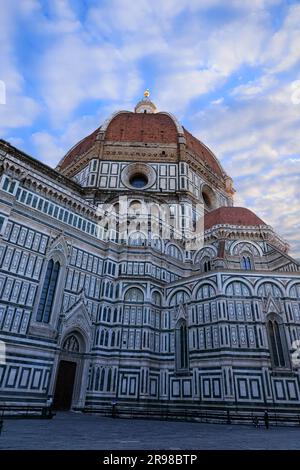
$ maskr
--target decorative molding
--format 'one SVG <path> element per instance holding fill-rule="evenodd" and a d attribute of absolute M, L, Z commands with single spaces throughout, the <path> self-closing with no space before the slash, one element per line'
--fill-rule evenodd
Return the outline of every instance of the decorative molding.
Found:
<path fill-rule="evenodd" d="M 273 298 L 270 293 L 267 297 L 262 298 L 262 306 L 263 312 L 267 315 L 270 313 L 275 313 L 282 314 L 283 308 L 281 299 Z"/>

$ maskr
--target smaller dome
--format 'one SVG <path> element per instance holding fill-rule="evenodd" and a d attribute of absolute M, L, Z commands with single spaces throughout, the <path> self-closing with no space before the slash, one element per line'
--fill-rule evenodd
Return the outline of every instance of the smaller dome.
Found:
<path fill-rule="evenodd" d="M 144 91 L 144 98 L 140 101 L 139 101 L 135 107 L 135 113 L 156 113 L 157 111 L 157 109 L 154 103 L 149 99 L 150 93 L 148 89 Z"/>
<path fill-rule="evenodd" d="M 242 207 L 227 207 L 223 206 L 208 213 L 204 216 L 204 226 L 205 230 L 208 230 L 214 226 L 219 225 L 251 226 L 255 226 L 266 225 L 266 223 L 250 210 Z"/>

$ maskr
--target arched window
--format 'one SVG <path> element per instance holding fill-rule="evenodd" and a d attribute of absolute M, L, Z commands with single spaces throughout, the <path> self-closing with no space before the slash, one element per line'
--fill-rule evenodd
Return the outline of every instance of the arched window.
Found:
<path fill-rule="evenodd" d="M 105 374 L 105 369 L 103 368 L 101 372 L 100 387 L 100 391 L 103 391 L 104 386 Z"/>
<path fill-rule="evenodd" d="M 203 272 L 207 272 L 211 271 L 211 260 L 208 258 L 204 258 L 202 262 L 203 270 Z"/>
<path fill-rule="evenodd" d="M 119 284 L 117 284 L 115 290 L 115 299 L 118 299 L 119 297 Z"/>
<path fill-rule="evenodd" d="M 113 330 L 111 337 L 111 346 L 115 346 L 115 333 Z"/>
<path fill-rule="evenodd" d="M 249 270 L 253 269 L 253 265 L 251 257 L 248 255 L 243 255 L 241 259 L 241 268 L 245 270 Z"/>
<path fill-rule="evenodd" d="M 188 368 L 188 348 L 187 325 L 185 319 L 181 319 L 176 323 L 175 334 L 175 344 L 176 366 L 176 370 L 179 372 L 185 372 Z"/>
<path fill-rule="evenodd" d="M 110 322 L 111 320 L 111 310 L 109 307 L 107 310 L 107 322 Z"/>
<path fill-rule="evenodd" d="M 161 306 L 161 296 L 158 292 L 154 292 L 152 296 L 152 300 L 155 305 L 157 306 Z"/>
<path fill-rule="evenodd" d="M 184 291 L 178 291 L 171 297 L 170 302 L 170 306 L 176 306 L 181 304 L 186 303 L 189 301 L 189 297 L 187 293 Z"/>
<path fill-rule="evenodd" d="M 112 371 L 113 370 L 109 369 L 107 377 L 107 391 L 110 391 L 111 387 L 111 385 Z"/>
<path fill-rule="evenodd" d="M 105 334 L 104 330 L 102 330 L 100 336 L 100 345 L 103 345 L 104 339 L 104 332 Z"/>
<path fill-rule="evenodd" d="M 106 284 L 105 293 L 105 297 L 109 297 L 110 289 L 110 283 L 108 283 Z"/>
<path fill-rule="evenodd" d="M 111 283 L 109 295 L 110 298 L 113 298 L 114 287 L 113 283 Z"/>
<path fill-rule="evenodd" d="M 226 296 L 235 297 L 247 297 L 251 296 L 251 293 L 249 287 L 245 284 L 241 282 L 237 281 L 233 281 L 228 284 L 226 288 Z"/>
<path fill-rule="evenodd" d="M 145 233 L 139 232 L 138 231 L 133 233 L 129 236 L 128 244 L 132 246 L 145 246 L 146 244 L 146 238 L 144 234 Z"/>
<path fill-rule="evenodd" d="M 289 363 L 288 362 L 287 347 L 286 340 L 283 323 L 274 315 L 269 315 L 267 323 L 267 329 L 269 340 L 271 359 L 274 367 L 288 367 Z"/>
<path fill-rule="evenodd" d="M 37 311 L 36 321 L 38 322 L 49 323 L 55 295 L 57 284 L 60 267 L 59 261 L 55 262 L 51 259 L 48 263 L 46 273 L 42 290 Z"/>
<path fill-rule="evenodd" d="M 258 291 L 258 296 L 261 297 L 267 297 L 270 295 L 275 298 L 281 298 L 283 295 L 283 293 L 277 285 L 271 282 L 265 282 L 259 286 Z"/>
<path fill-rule="evenodd" d="M 98 390 L 99 390 L 100 380 L 100 370 L 98 367 L 97 369 L 95 383 L 95 389 Z"/>
<path fill-rule="evenodd" d="M 199 287 L 199 288 L 196 295 L 197 300 L 206 300 L 215 296 L 216 296 L 216 291 L 214 287 L 209 284 L 204 284 Z"/>
<path fill-rule="evenodd" d="M 114 310 L 113 322 L 115 322 L 113 323 L 117 322 L 117 314 L 118 312 L 116 307 Z"/>
<path fill-rule="evenodd" d="M 171 244 L 172 245 L 168 245 L 166 252 L 168 255 L 174 258 L 178 259 L 182 261 L 183 259 L 182 254 L 179 248 L 175 245 Z"/>
<path fill-rule="evenodd" d="M 161 251 L 162 247 L 162 243 L 160 238 L 156 237 L 153 237 L 151 241 L 151 246 L 157 250 Z"/>
<path fill-rule="evenodd" d="M 104 307 L 103 312 L 103 316 L 102 317 L 103 321 L 107 321 L 107 309 L 108 308 Z"/>
<path fill-rule="evenodd" d="M 131 288 L 126 292 L 125 297 L 125 301 L 132 302 L 142 302 L 144 301 L 144 297 L 143 292 L 139 289 L 135 288 Z"/>

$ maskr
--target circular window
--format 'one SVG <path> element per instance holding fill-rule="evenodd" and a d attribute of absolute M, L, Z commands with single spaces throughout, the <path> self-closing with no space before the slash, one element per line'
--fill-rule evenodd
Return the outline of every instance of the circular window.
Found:
<path fill-rule="evenodd" d="M 135 173 L 137 174 L 134 174 L 130 177 L 129 182 L 132 187 L 139 188 L 144 188 L 148 183 L 148 179 L 146 175 L 139 173 Z"/>
<path fill-rule="evenodd" d="M 138 162 L 127 165 L 123 170 L 121 176 L 122 182 L 127 188 L 131 189 L 144 190 L 150 188 L 155 183 L 156 179 L 156 173 L 152 167 L 146 164 L 142 163 L 136 163 Z"/>

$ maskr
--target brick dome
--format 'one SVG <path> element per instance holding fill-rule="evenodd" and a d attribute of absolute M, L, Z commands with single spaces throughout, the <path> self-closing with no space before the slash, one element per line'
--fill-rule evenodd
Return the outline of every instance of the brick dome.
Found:
<path fill-rule="evenodd" d="M 105 135 L 105 140 L 110 141 L 133 142 L 156 143 L 166 143 L 168 144 L 177 143 L 178 139 L 178 134 L 176 126 L 173 120 L 169 115 L 162 113 L 137 113 L 130 112 L 118 114 L 112 119 L 107 128 Z"/>
<path fill-rule="evenodd" d="M 219 225 L 251 226 L 255 226 L 266 225 L 266 223 L 250 210 L 246 208 L 240 207 L 221 207 L 216 209 L 209 213 L 205 214 L 204 219 L 204 226 L 205 230 L 208 230 L 214 226 Z"/>
<path fill-rule="evenodd" d="M 175 117 L 168 113 L 163 112 L 153 113 L 141 113 L 125 111 L 117 112 L 101 126 L 74 146 L 62 159 L 56 169 L 62 171 L 90 151 L 95 145 L 98 137 L 105 142 L 113 142 L 159 144 L 185 144 L 186 151 L 191 153 L 214 173 L 223 178 L 225 174 L 220 164 L 215 156 L 206 146 L 190 133 L 182 127 Z"/>

